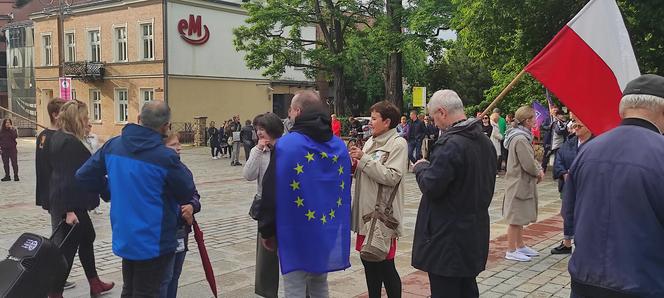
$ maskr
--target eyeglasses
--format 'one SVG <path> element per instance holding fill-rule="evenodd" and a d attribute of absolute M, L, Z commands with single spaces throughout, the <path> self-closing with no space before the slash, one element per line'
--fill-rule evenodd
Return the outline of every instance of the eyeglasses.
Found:
<path fill-rule="evenodd" d="M 488 120 L 490 118 L 486 117 L 483 117 L 483 120 Z"/>

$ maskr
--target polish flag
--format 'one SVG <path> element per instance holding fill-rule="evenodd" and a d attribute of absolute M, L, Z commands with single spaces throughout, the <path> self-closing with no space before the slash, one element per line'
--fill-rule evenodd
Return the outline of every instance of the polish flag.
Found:
<path fill-rule="evenodd" d="M 618 125 L 620 121 L 619 112 L 619 103 L 624 89 L 628 82 L 638 77 L 640 73 L 627 30 L 615 0 L 591 0 L 553 39 L 524 69 L 554 93 L 596 136 Z"/>

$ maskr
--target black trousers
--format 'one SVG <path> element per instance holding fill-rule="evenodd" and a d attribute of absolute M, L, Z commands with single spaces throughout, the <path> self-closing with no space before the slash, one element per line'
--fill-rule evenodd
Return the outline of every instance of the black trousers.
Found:
<path fill-rule="evenodd" d="M 2 154 L 1 154 L 5 176 L 8 177 L 10 176 L 10 163 L 11 161 L 12 171 L 13 169 L 14 176 L 18 176 L 17 152 L 17 148 L 13 147 L 15 148 L 2 148 Z"/>
<path fill-rule="evenodd" d="M 386 260 L 381 262 L 371 262 L 362 260 L 365 270 L 365 274 L 368 290 L 369 298 L 380 298 L 383 285 L 384 285 L 389 298 L 400 298 L 402 290 L 401 280 L 395 266 L 394 259 L 390 260 Z"/>
<path fill-rule="evenodd" d="M 98 276 L 95 263 L 94 249 L 93 244 L 96 237 L 96 234 L 90 218 L 86 210 L 74 211 L 80 222 L 74 228 L 69 237 L 63 244 L 61 250 L 64 257 L 67 263 L 67 267 L 66 274 L 57 278 L 54 287 L 51 291 L 53 293 L 62 293 L 66 281 L 70 273 L 76 253 L 78 250 L 79 259 L 84 270 L 87 278 L 90 279 Z M 58 221 L 58 217 L 52 219 L 52 223 Z M 53 239 L 58 243 L 62 240 L 60 239 Z M 65 233 L 58 233 L 64 237 Z M 64 232 L 69 231 L 66 228 Z M 63 219 L 62 216 L 59 220 Z"/>
<path fill-rule="evenodd" d="M 475 277 L 446 277 L 428 273 L 429 277 L 431 290 L 431 298 L 473 298 L 479 297 L 479 292 Z"/>
<path fill-rule="evenodd" d="M 175 257 L 175 253 L 170 253 L 153 259 L 141 261 L 135 261 L 124 259 L 122 260 L 123 286 L 121 298 L 159 298 L 160 294 L 160 286 L 169 265 L 172 265 L 172 261 Z"/>
<path fill-rule="evenodd" d="M 247 161 L 249 157 L 251 150 L 255 145 L 253 143 L 251 144 L 243 144 L 244 149 L 245 153 L 245 161 Z"/>

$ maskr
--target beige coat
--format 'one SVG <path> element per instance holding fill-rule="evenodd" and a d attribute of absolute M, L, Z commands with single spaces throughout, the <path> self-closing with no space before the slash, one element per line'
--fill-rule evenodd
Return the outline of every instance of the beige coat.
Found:
<path fill-rule="evenodd" d="M 501 141 L 503 140 L 503 136 L 500 132 L 499 127 L 496 123 L 492 122 L 491 121 L 492 128 L 492 132 L 490 138 L 491 141 L 496 151 L 497 156 L 501 156 Z"/>
<path fill-rule="evenodd" d="M 355 181 L 355 193 L 352 202 L 352 230 L 362 235 L 367 235 L 362 220 L 362 216 L 371 212 L 375 209 L 379 184 L 383 185 L 383 202 L 387 202 L 394 188 L 408 171 L 408 146 L 406 140 L 398 135 L 395 129 L 391 129 L 380 136 L 370 138 L 365 144 L 363 149 L 364 155 L 359 161 L 354 175 Z M 400 223 L 397 230 L 398 236 L 402 236 L 403 230 L 403 211 L 405 189 L 403 181 L 400 185 L 392 205 L 395 217 Z M 387 160 L 382 164 L 382 159 L 387 153 Z"/>
<path fill-rule="evenodd" d="M 537 218 L 538 195 L 536 187 L 537 183 L 537 176 L 541 170 L 539 163 L 535 160 L 533 147 L 525 136 L 521 135 L 515 137 L 509 144 L 508 152 L 507 169 L 505 177 L 506 181 L 506 185 L 505 196 L 503 204 L 503 216 L 508 224 L 517 225 L 525 225 L 536 222 Z"/>

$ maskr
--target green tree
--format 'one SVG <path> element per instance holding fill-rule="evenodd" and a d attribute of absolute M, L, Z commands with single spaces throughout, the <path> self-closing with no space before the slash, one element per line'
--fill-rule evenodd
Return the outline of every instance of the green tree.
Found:
<path fill-rule="evenodd" d="M 486 107 L 516 75 L 558 32 L 566 23 L 578 13 L 589 0 L 561 0 L 557 1 L 537 0 L 526 1 L 516 0 L 451 0 L 456 7 L 456 12 L 452 22 L 452 28 L 458 32 L 459 40 L 468 51 L 470 57 L 483 61 L 490 70 L 494 84 L 485 94 L 481 107 Z M 658 73 L 662 75 L 664 62 L 664 28 L 658 24 L 664 16 L 664 7 L 659 0 L 644 0 L 638 1 L 618 0 L 637 58 L 642 73 Z M 515 89 L 511 91 L 499 106 L 505 110 L 513 110 L 520 105 L 544 100 L 544 88 L 536 81 L 527 75 Z"/>
<path fill-rule="evenodd" d="M 368 17 L 375 14 L 380 7 L 379 1 L 329 0 L 267 0 L 263 1 L 253 1 L 242 5 L 248 13 L 245 26 L 240 26 L 234 30 L 234 44 L 237 50 L 247 52 L 245 59 L 249 68 L 256 69 L 263 69 L 263 75 L 274 78 L 281 76 L 288 67 L 303 67 L 308 77 L 313 78 L 319 75 L 333 77 L 335 94 L 334 107 L 336 113 L 343 114 L 346 106 L 344 67 L 347 35 L 363 26 L 369 26 Z M 320 32 L 320 38 L 305 39 L 301 36 L 304 27 L 317 27 Z"/>

